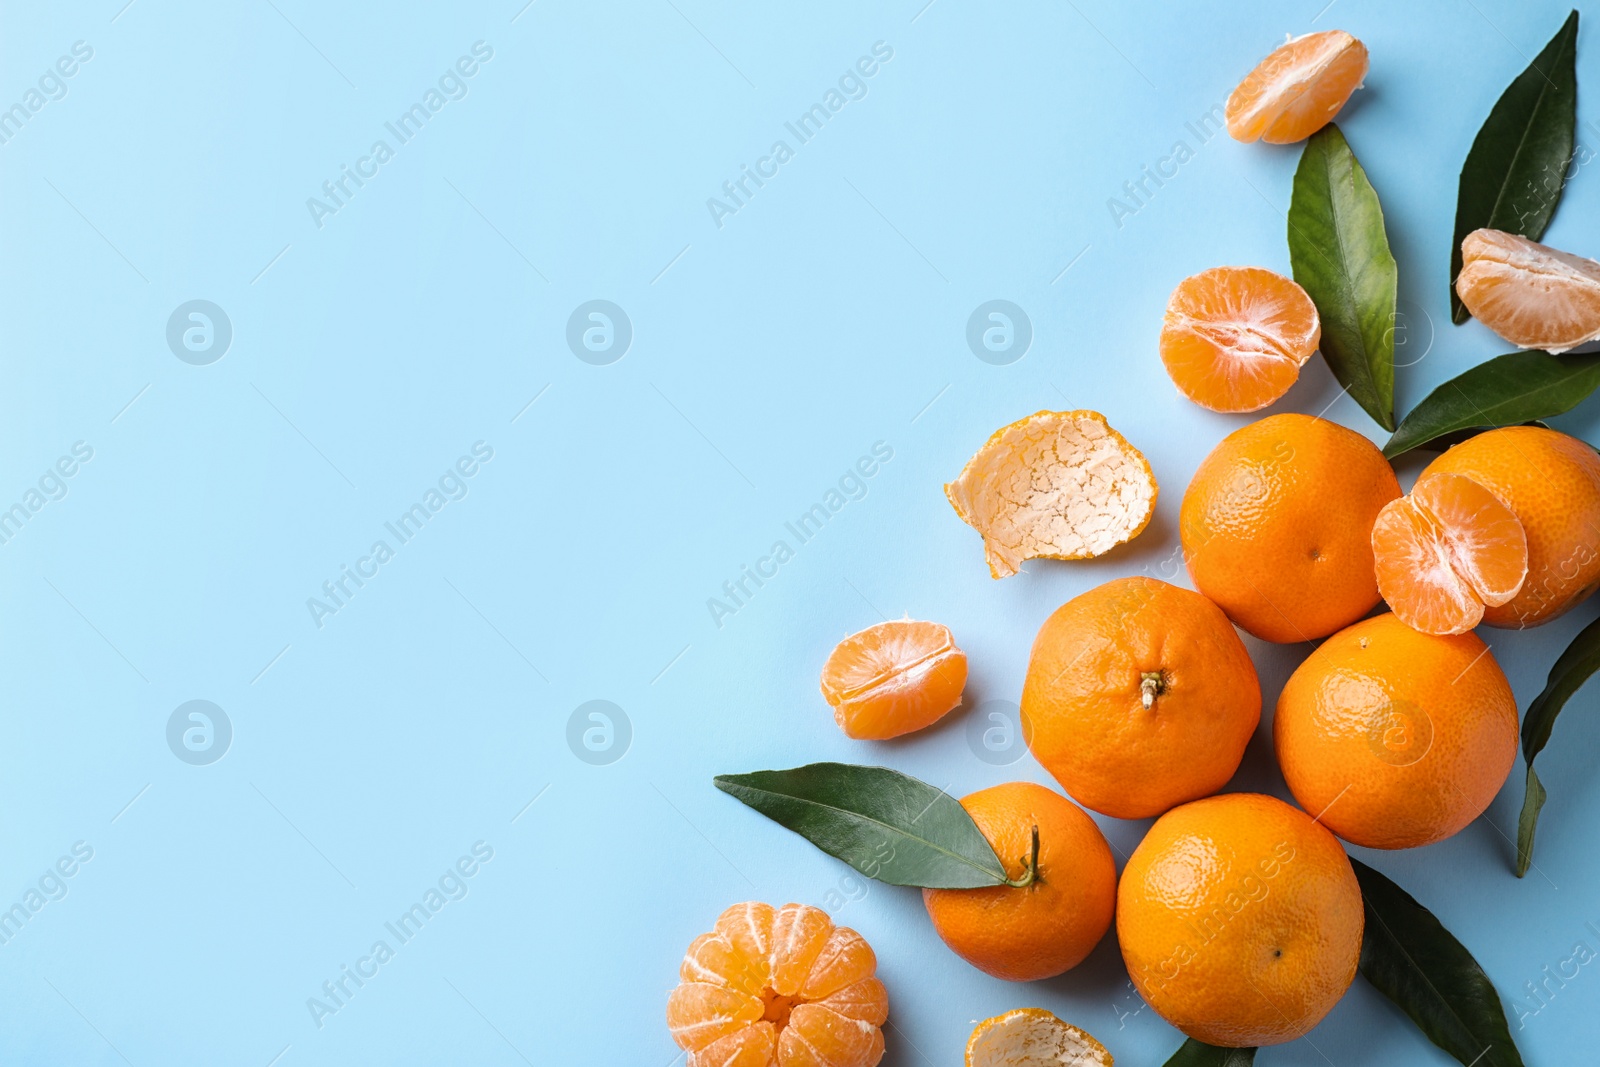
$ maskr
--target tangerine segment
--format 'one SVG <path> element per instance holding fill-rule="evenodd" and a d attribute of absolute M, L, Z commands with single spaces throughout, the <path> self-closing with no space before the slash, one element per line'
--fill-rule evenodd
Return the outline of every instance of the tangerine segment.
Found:
<path fill-rule="evenodd" d="M 1528 574 L 1519 592 L 1506 604 L 1485 607 L 1484 622 L 1492 626 L 1521 628 L 1545 623 L 1583 601 L 1600 585 L 1600 456 L 1585 441 L 1538 426 L 1515 426 L 1486 431 L 1448 449 L 1423 471 L 1422 478 L 1439 472 L 1463 475 L 1488 489 L 1516 515 L 1527 537 Z"/>
<path fill-rule="evenodd" d="M 1522 348 L 1536 348 L 1557 354 L 1600 337 L 1600 262 L 1572 255 L 1513 234 L 1481 228 L 1467 235 L 1462 242 L 1463 268 L 1456 282 L 1456 292 L 1472 315 L 1504 339 Z"/>
<path fill-rule="evenodd" d="M 1096 557 L 1140 534 L 1153 514 L 1158 487 L 1149 462 L 1096 411 L 1077 410 L 1064 412 L 1042 411 L 1001 428 L 980 448 L 944 492 L 959 516 L 981 534 L 991 575 L 996 579 L 1014 575 L 1023 561 L 1037 557 L 1070 560 Z"/>
<path fill-rule="evenodd" d="M 1461 474 L 1437 473 L 1420 479 L 1410 495 L 1387 503 L 1373 526 L 1372 538 L 1379 592 L 1400 620 L 1425 634 L 1445 635 L 1462 633 L 1475 627 L 1483 617 L 1485 606 L 1499 606 L 1512 600 L 1520 590 L 1528 572 L 1528 538 L 1518 517 L 1488 489 Z"/>
<path fill-rule="evenodd" d="M 1185 279 L 1176 287 L 1168 303 L 1158 346 L 1167 372 L 1184 396 L 1209 410 L 1231 413 L 1254 411 L 1273 403 L 1286 393 L 1320 343 L 1320 322 L 1316 307 L 1301 286 L 1285 276 L 1257 267 L 1215 267 Z"/>
<path fill-rule="evenodd" d="M 836 927 L 821 909 L 790 903 L 778 909 L 757 901 L 725 909 L 712 931 L 694 939 L 680 967 L 681 983 L 668 998 L 667 1021 L 675 1042 L 688 1051 L 687 1067 L 875 1067 L 885 1050 L 879 1027 L 888 1019 L 887 991 L 873 975 L 877 963 L 870 947 L 854 930 Z"/>
<path fill-rule="evenodd" d="M 842 730 L 851 738 L 884 740 L 929 726 L 959 705 L 967 676 L 967 658 L 945 625 L 907 619 L 880 623 L 844 639 L 833 650 L 822 669 L 821 690 Z"/>
<path fill-rule="evenodd" d="M 1225 116 L 1230 136 L 1242 142 L 1293 143 L 1307 138 L 1329 122 L 1361 84 L 1370 66 L 1365 44 L 1345 31 L 1329 30 L 1291 38 L 1263 59 L 1236 87 L 1226 103 Z"/>
<path fill-rule="evenodd" d="M 966 1046 L 965 1067 L 1112 1067 L 1113 1059 L 1108 1050 L 1090 1034 L 1041 1008 L 1021 1008 L 984 1020 L 973 1031 Z"/>

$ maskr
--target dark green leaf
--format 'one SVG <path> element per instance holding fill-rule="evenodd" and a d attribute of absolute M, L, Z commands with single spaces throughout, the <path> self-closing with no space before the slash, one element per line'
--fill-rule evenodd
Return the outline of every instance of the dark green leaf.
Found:
<path fill-rule="evenodd" d="M 1500 997 L 1478 963 L 1426 908 L 1381 873 L 1352 858 L 1351 862 L 1362 889 L 1366 923 L 1359 964 L 1360 973 L 1413 1020 L 1433 1043 L 1465 1065 L 1480 1067 L 1522 1067 L 1523 1061 L 1510 1035 Z"/>
<path fill-rule="evenodd" d="M 1518 877 L 1524 877 L 1531 864 L 1533 850 L 1538 818 L 1548 794 L 1530 762 L 1526 770 L 1524 802 L 1518 817 L 1517 854 L 1515 871 Z"/>
<path fill-rule="evenodd" d="M 1308 139 L 1295 175 L 1288 219 L 1288 240 L 1293 277 L 1313 299 L 1321 320 L 1321 351 L 1336 379 L 1383 428 L 1393 431 L 1394 338 L 1397 292 L 1397 267 L 1387 241 L 1382 212 L 1377 195 L 1336 124 L 1330 123 Z"/>
<path fill-rule="evenodd" d="M 1488 430 L 1493 427 L 1475 427 L 1442 434 L 1416 446 L 1413 451 L 1441 453 L 1458 444 Z M 1550 429 L 1549 425 L 1541 420 L 1532 420 L 1514 425 Z"/>
<path fill-rule="evenodd" d="M 1528 768 L 1525 801 L 1519 818 L 1516 873 L 1521 878 L 1530 866 L 1537 819 L 1546 795 L 1545 790 L 1533 770 L 1533 761 L 1549 740 L 1556 718 L 1566 703 L 1600 667 L 1600 618 L 1578 633 L 1550 670 L 1545 687 L 1528 706 L 1522 728 L 1522 749 Z"/>
<path fill-rule="evenodd" d="M 868 876 L 890 884 L 938 888 L 971 888 L 1005 884 L 1008 876 L 989 843 L 958 801 L 939 789 L 891 769 L 834 763 L 818 763 L 787 770 L 772 770 L 716 777 L 713 784 Z"/>
<path fill-rule="evenodd" d="M 1454 288 L 1462 266 L 1461 240 L 1472 231 L 1487 227 L 1538 239 L 1544 234 L 1560 199 L 1573 156 L 1577 90 L 1575 59 L 1579 14 L 1574 9 L 1556 35 L 1501 95 L 1474 140 L 1460 174 L 1456 220 L 1450 271 L 1452 318 L 1457 325 L 1471 317 Z"/>
<path fill-rule="evenodd" d="M 1569 411 L 1600 386 L 1600 352 L 1554 356 L 1539 351 L 1523 351 L 1495 357 L 1466 371 L 1436 388 L 1407 415 L 1382 451 L 1389 459 L 1450 432 L 1472 428 L 1507 426 L 1542 419 Z"/>
<path fill-rule="evenodd" d="M 1251 1067 L 1256 1053 L 1256 1048 L 1226 1048 L 1208 1045 L 1190 1038 L 1166 1062 L 1164 1067 Z"/>

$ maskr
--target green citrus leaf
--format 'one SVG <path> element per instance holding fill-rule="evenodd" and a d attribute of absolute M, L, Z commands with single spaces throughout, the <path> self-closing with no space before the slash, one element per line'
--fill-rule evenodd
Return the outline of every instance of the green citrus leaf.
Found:
<path fill-rule="evenodd" d="M 1433 1043 L 1465 1065 L 1480 1067 L 1523 1067 L 1523 1062 L 1511 1037 L 1499 996 L 1485 973 L 1464 946 L 1422 905 L 1381 873 L 1351 857 L 1363 896 L 1366 923 L 1359 963 L 1360 974 L 1406 1013 Z"/>
<path fill-rule="evenodd" d="M 1226 1048 L 1208 1045 L 1190 1038 L 1165 1062 L 1164 1067 L 1251 1067 L 1256 1053 L 1256 1048 Z"/>
<path fill-rule="evenodd" d="M 991 846 L 958 800 L 924 782 L 888 768 L 832 763 L 818 763 L 787 770 L 770 770 L 715 777 L 714 785 L 866 875 L 889 884 L 935 888 L 972 888 L 1005 884 L 1008 876 Z"/>
<path fill-rule="evenodd" d="M 1315 303 L 1321 320 L 1321 352 L 1337 380 L 1382 427 L 1393 432 L 1394 339 L 1397 293 L 1397 265 L 1389 247 L 1378 197 L 1337 125 L 1330 123 L 1308 139 L 1295 175 L 1288 217 L 1288 240 L 1293 276 Z"/>
<path fill-rule="evenodd" d="M 1600 353 L 1553 355 L 1538 351 L 1523 351 L 1495 357 L 1466 371 L 1436 388 L 1407 415 L 1382 451 L 1390 459 L 1451 432 L 1473 428 L 1508 426 L 1538 420 L 1567 412 L 1600 387 Z"/>
<path fill-rule="evenodd" d="M 1560 29 L 1535 59 L 1504 91 L 1476 136 L 1460 174 L 1457 211 L 1450 271 L 1452 318 L 1459 325 L 1471 317 L 1454 289 L 1462 266 L 1461 240 L 1478 228 L 1492 228 L 1539 240 L 1550 222 L 1563 191 L 1573 157 L 1576 116 L 1577 81 L 1575 62 L 1579 13 L 1574 9 Z"/>
<path fill-rule="evenodd" d="M 1522 878 L 1530 866 L 1537 820 L 1546 796 L 1545 790 L 1533 769 L 1533 761 L 1549 740 L 1556 719 L 1566 703 L 1600 667 L 1600 618 L 1579 632 L 1551 668 L 1545 687 L 1528 706 L 1522 728 L 1522 749 L 1528 767 L 1525 800 L 1519 817 L 1516 874 Z"/>

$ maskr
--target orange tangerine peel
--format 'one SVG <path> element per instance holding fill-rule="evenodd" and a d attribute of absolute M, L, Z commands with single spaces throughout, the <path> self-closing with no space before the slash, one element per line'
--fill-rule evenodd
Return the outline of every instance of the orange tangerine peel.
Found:
<path fill-rule="evenodd" d="M 982 1021 L 973 1031 L 966 1046 L 965 1067 L 1113 1067 L 1113 1057 L 1103 1045 L 1087 1032 L 1062 1020 L 1049 1011 L 1039 1008 L 1021 1008 Z"/>
<path fill-rule="evenodd" d="M 1016 574 L 1022 561 L 1037 558 L 1070 560 L 1096 557 L 1137 536 L 1151 520 L 1158 493 L 1157 481 L 1145 456 L 1109 425 L 1102 414 L 1088 410 L 1059 412 L 1044 410 L 1001 428 L 975 453 L 955 480 L 945 485 L 946 496 L 961 519 L 981 534 L 991 575 L 997 579 Z"/>

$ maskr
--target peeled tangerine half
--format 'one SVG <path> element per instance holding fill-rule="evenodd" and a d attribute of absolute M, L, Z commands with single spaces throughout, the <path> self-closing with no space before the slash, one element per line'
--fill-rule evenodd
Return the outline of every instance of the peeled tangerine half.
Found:
<path fill-rule="evenodd" d="M 972 1033 L 967 1045 L 965 1067 L 1113 1067 L 1113 1057 L 1103 1045 L 1085 1031 L 1063 1021 L 1049 1011 L 1039 1008 L 1022 1008 L 982 1021 Z"/>
<path fill-rule="evenodd" d="M 1108 424 L 1098 411 L 1077 410 L 1064 412 L 1042 411 L 1001 428 L 982 446 L 944 491 L 960 518 L 980 533 L 991 574 L 996 579 L 1014 575 L 1023 561 L 1035 558 L 1072 560 L 1095 557 L 1139 535 L 1152 516 L 1159 488 L 1147 459 Z"/>
<path fill-rule="evenodd" d="M 1257 267 L 1216 267 L 1180 281 L 1169 300 L 1159 341 L 1160 354 L 1169 376 L 1187 398 L 1211 410 L 1230 413 L 1256 411 L 1281 398 L 1297 379 L 1301 368 L 1319 347 L 1320 321 L 1316 307 L 1302 287 L 1285 276 Z"/>
<path fill-rule="evenodd" d="M 1504 339 L 1522 348 L 1542 349 L 1557 354 L 1600 337 L 1600 262 L 1566 253 L 1513 234 L 1481 228 L 1468 234 L 1462 241 L 1463 267 L 1456 281 L 1456 292 L 1473 316 Z"/>
<path fill-rule="evenodd" d="M 1345 31 L 1329 30 L 1291 38 L 1263 59 L 1236 87 L 1225 105 L 1225 119 L 1231 137 L 1242 142 L 1293 143 L 1307 138 L 1329 122 L 1361 85 L 1370 65 L 1365 44 Z"/>
<path fill-rule="evenodd" d="M 1372 532 L 1378 588 L 1398 618 L 1421 633 L 1452 636 L 1472 629 L 1481 621 L 1486 606 L 1504 605 L 1518 594 L 1528 572 L 1528 548 L 1524 528 L 1514 513 L 1486 487 L 1463 475 L 1441 473 L 1422 476 L 1410 494 L 1392 501 L 1380 511 Z"/>
<path fill-rule="evenodd" d="M 874 1067 L 885 1052 L 880 1028 L 887 1020 L 888 1004 L 884 985 L 875 977 L 876 957 L 867 942 L 851 928 L 836 927 L 822 909 L 792 903 L 776 908 L 761 902 L 747 902 L 725 909 L 712 931 L 693 940 L 680 966 L 681 983 L 668 998 L 667 1019 L 673 1039 L 688 1052 L 686 1067 Z"/>
<path fill-rule="evenodd" d="M 822 670 L 821 688 L 839 726 L 850 738 L 876 740 L 888 739 L 929 726 L 960 704 L 968 669 L 965 653 L 955 645 L 950 629 L 936 623 L 902 619 L 877 624 L 842 640 L 829 656 Z"/>

